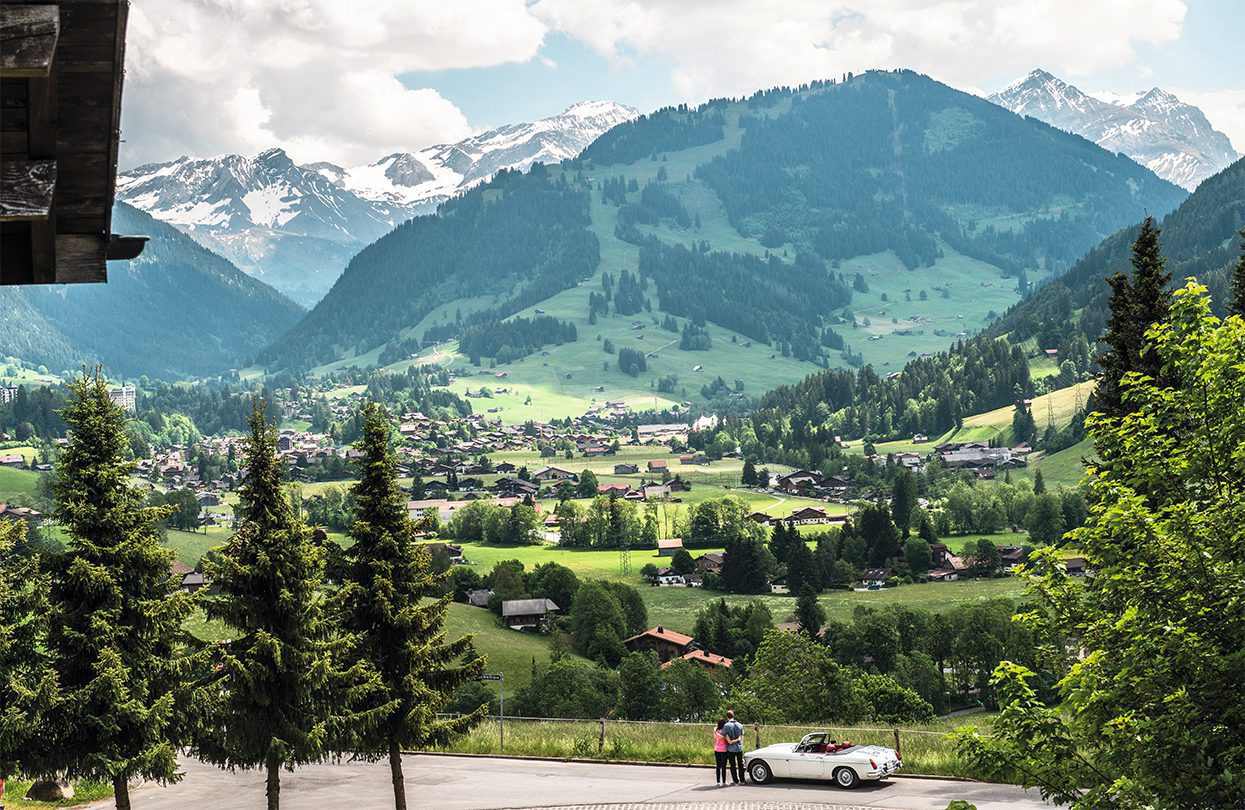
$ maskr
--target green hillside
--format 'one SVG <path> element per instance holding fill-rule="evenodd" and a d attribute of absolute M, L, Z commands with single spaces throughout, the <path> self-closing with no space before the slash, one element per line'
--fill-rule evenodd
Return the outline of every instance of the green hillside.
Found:
<path fill-rule="evenodd" d="M 914 73 L 869 73 L 849 81 L 770 91 L 747 99 L 663 110 L 611 130 L 574 161 L 520 175 L 511 172 L 443 206 L 439 215 L 408 222 L 358 255 L 326 298 L 299 324 L 259 357 L 266 367 L 325 370 L 349 366 L 402 366 L 415 358 L 454 366 L 460 392 L 480 387 L 470 360 L 507 375 L 508 399 L 490 404 L 505 419 L 580 413 L 593 398 L 659 405 L 697 397 L 716 378 L 752 397 L 817 369 L 865 362 L 898 370 L 909 358 L 945 349 L 958 337 L 981 329 L 1019 299 L 1019 288 L 1062 272 L 1085 250 L 1145 209 L 1168 211 L 1186 195 L 1130 161 Z"/>
<path fill-rule="evenodd" d="M 219 374 L 229 368 L 244 365 L 254 353 L 292 325 L 303 314 L 303 309 L 260 281 L 247 276 L 224 259 L 202 247 L 177 230 L 123 203 L 114 208 L 114 230 L 151 236 L 143 252 L 135 261 L 110 263 L 108 284 L 67 285 L 53 288 L 0 288 L 0 315 L 7 315 L 6 322 L 23 324 L 23 329 L 0 329 L 0 356 L 9 355 L 59 371 L 74 368 L 83 362 L 100 362 L 113 375 L 132 377 L 143 375 L 172 379 Z"/>
<path fill-rule="evenodd" d="M 1161 220 L 1161 247 L 1174 285 L 1181 286 L 1187 277 L 1195 276 L 1210 289 L 1212 304 L 1221 316 L 1228 299 L 1228 271 L 1240 255 L 1238 232 L 1245 224 L 1245 158 L 1204 181 L 1181 205 Z M 1103 279 L 1115 271 L 1131 272 L 1130 251 L 1139 227 L 1140 218 L 1087 253 L 1070 271 L 1021 303 L 990 328 L 993 334 L 1006 334 L 1015 342 L 1035 337 L 1045 347 L 1059 347 L 1061 357 L 1066 353 L 1064 348 L 1083 338 L 1092 344 L 1105 327 L 1110 289 Z"/>

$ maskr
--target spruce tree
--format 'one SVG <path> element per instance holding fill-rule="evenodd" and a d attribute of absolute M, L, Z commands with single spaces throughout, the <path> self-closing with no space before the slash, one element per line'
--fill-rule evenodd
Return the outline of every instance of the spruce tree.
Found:
<path fill-rule="evenodd" d="M 799 591 L 797 599 L 796 614 L 799 630 L 815 640 L 825 624 L 826 614 L 818 600 L 816 590 L 810 586 L 806 586 Z"/>
<path fill-rule="evenodd" d="M 31 755 L 40 730 L 47 722 L 46 714 L 57 698 L 57 679 L 48 659 L 46 645 L 48 576 L 40 571 L 39 557 L 25 551 L 26 525 L 23 521 L 0 521 L 0 708 L 0 779 L 32 771 Z"/>
<path fill-rule="evenodd" d="M 1153 324 L 1165 321 L 1171 301 L 1170 274 L 1166 269 L 1159 242 L 1160 230 L 1147 215 L 1133 244 L 1131 261 L 1133 268 L 1131 279 L 1118 272 L 1107 279 L 1113 291 L 1109 304 L 1110 315 L 1106 332 L 1101 339 L 1109 347 L 1098 359 L 1101 370 L 1096 392 L 1100 412 L 1117 417 L 1131 410 L 1123 403 L 1119 385 L 1128 372 L 1137 372 L 1160 380 L 1163 363 L 1154 351 L 1147 351 L 1145 333 Z"/>
<path fill-rule="evenodd" d="M 1227 310 L 1229 315 L 1239 315 L 1245 318 L 1245 228 L 1238 232 L 1242 240 L 1241 246 L 1241 255 L 1238 259 L 1231 273 L 1229 284 L 1230 299 Z"/>
<path fill-rule="evenodd" d="M 170 570 L 173 554 L 161 545 L 159 524 L 169 509 L 145 506 L 145 494 L 128 483 L 137 464 L 127 458 L 129 436 L 122 409 L 111 401 L 107 383 L 97 369 L 69 383 L 69 401 L 60 414 L 69 428 L 68 444 L 59 458 L 53 490 L 56 520 L 68 536 L 68 549 L 51 562 L 47 649 L 62 692 L 32 753 L 34 774 L 50 778 L 59 771 L 69 778 L 89 778 L 112 782 L 117 810 L 130 808 L 128 785 L 136 776 L 163 783 L 179 779 L 176 757 L 186 727 L 181 721 L 190 691 L 186 685 L 182 624 L 193 608 L 189 596 L 177 591 Z"/>
<path fill-rule="evenodd" d="M 298 518 L 282 489 L 282 463 L 276 451 L 276 429 L 266 421 L 264 402 L 255 401 L 249 423 L 251 434 L 244 444 L 244 476 L 239 491 L 239 528 L 226 544 L 213 550 L 203 565 L 219 593 L 203 602 L 208 618 L 223 622 L 238 635 L 221 647 L 217 675 L 220 697 L 213 724 L 197 736 L 195 751 L 204 759 L 229 769 L 265 769 L 267 780 L 267 804 L 270 810 L 279 808 L 280 770 L 329 758 L 356 718 L 350 709 L 364 698 L 359 670 L 342 671 L 335 660 L 343 645 L 333 637 L 322 590 L 325 551 L 314 543 L 308 527 Z"/>
<path fill-rule="evenodd" d="M 352 655 L 359 665 L 375 668 L 381 686 L 368 702 L 383 713 L 383 719 L 353 735 L 351 749 L 365 756 L 389 757 L 396 809 L 407 808 L 400 751 L 443 743 L 481 721 L 488 707 L 482 705 L 470 714 L 450 719 L 437 718 L 457 687 L 479 676 L 485 661 L 474 654 L 471 635 L 447 643 L 443 627 L 451 596 L 441 594 L 449 572 L 435 573 L 428 552 L 413 541 L 414 526 L 407 513 L 406 499 L 397 482 L 397 461 L 390 443 L 390 430 L 386 412 L 373 402 L 363 408 L 361 480 L 354 488 L 355 520 L 348 531 L 354 543 L 342 553 L 346 561 L 340 592 L 342 628 L 354 639 Z"/>
<path fill-rule="evenodd" d="M 917 485 L 914 473 L 905 469 L 898 472 L 893 482 L 891 511 L 893 523 L 900 529 L 903 536 L 907 537 L 910 532 L 912 514 L 917 505 Z"/>

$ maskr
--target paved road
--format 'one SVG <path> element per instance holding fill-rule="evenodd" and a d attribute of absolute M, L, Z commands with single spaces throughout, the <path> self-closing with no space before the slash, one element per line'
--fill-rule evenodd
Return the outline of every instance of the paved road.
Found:
<path fill-rule="evenodd" d="M 597 810 L 777 810 L 883 808 L 898 810 L 943 810 L 951 799 L 966 799 L 982 810 L 1036 810 L 1048 807 L 1037 794 L 1014 787 L 942 780 L 900 778 L 845 791 L 824 783 L 811 782 L 715 787 L 710 769 L 418 755 L 403 759 L 410 807 L 443 810 L 492 810 L 498 808 L 593 808 Z M 393 807 L 387 762 L 313 766 L 282 774 L 282 807 L 290 810 L 361 809 Z M 136 810 L 228 810 L 264 806 L 264 778 L 258 771 L 232 774 L 195 761 L 182 761 L 187 777 L 171 787 L 145 786 L 132 793 Z M 109 803 L 94 804 L 90 810 L 105 810 Z"/>

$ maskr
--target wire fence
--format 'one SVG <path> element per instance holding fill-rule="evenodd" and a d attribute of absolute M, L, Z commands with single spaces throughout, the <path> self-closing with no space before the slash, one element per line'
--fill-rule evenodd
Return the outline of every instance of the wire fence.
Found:
<path fill-rule="evenodd" d="M 493 715 L 440 750 L 456 753 L 499 754 L 574 759 L 657 762 L 707 765 L 713 763 L 713 723 L 567 718 L 500 717 Z M 835 739 L 863 745 L 878 745 L 898 750 L 903 759 L 905 772 L 938 775 L 971 776 L 956 754 L 949 733 L 958 725 L 952 720 L 945 720 L 923 727 L 895 727 L 745 723 L 745 751 L 785 742 L 796 743 L 809 732 L 827 732 Z"/>

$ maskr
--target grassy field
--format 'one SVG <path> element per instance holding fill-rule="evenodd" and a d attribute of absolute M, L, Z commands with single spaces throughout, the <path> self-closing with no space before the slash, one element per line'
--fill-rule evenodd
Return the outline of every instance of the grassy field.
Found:
<path fill-rule="evenodd" d="M 1086 439 L 1077 444 L 1048 456 L 1044 455 L 1032 460 L 1027 468 L 1019 472 L 1030 479 L 1036 471 L 1041 470 L 1044 480 L 1048 485 L 1057 484 L 1069 487 L 1078 486 L 1084 475 L 1084 459 L 1093 459 L 1093 439 Z"/>
<path fill-rule="evenodd" d="M 704 723 L 663 723 L 606 721 L 604 744 L 600 742 L 601 726 L 599 721 L 537 720 L 505 718 L 505 753 L 509 755 L 701 764 L 712 764 L 712 726 Z M 904 762 L 904 772 L 934 775 L 973 776 L 958 759 L 946 734 L 963 725 L 984 725 L 990 715 L 983 714 L 967 718 L 953 718 L 900 730 L 900 748 Z M 811 731 L 829 731 L 839 739 L 849 739 L 858 743 L 894 747 L 894 730 L 889 728 L 863 727 L 783 726 L 760 726 L 759 741 L 760 746 L 797 740 Z M 499 722 L 493 717 L 444 749 L 458 753 L 499 754 Z M 758 748 L 758 728 L 747 724 L 746 749 Z"/>
<path fill-rule="evenodd" d="M 819 599 L 831 620 L 850 621 L 855 609 L 862 606 L 880 608 L 892 605 L 903 605 L 940 611 L 968 602 L 978 602 L 996 598 L 1018 599 L 1023 593 L 1022 582 L 1012 577 L 993 579 L 905 585 L 874 591 L 827 591 Z M 758 599 L 769 608 L 776 623 L 791 620 L 794 615 L 796 601 L 794 596 L 722 594 L 701 589 L 645 587 L 640 590 L 648 608 L 650 624 L 661 624 L 679 632 L 692 633 L 696 617 L 706 600 L 724 598 L 728 604 L 739 604 Z"/>
<path fill-rule="evenodd" d="M 23 470 L 7 467 L 0 467 L 0 503 L 16 496 L 33 496 L 36 490 L 38 482 L 38 474 L 28 470 Z"/>
<path fill-rule="evenodd" d="M 504 674 L 508 695 L 513 695 L 512 690 L 530 682 L 532 660 L 544 666 L 549 660 L 550 638 L 534 633 L 511 630 L 498 624 L 496 615 L 488 610 L 454 602 L 448 610 L 445 627 L 447 638 L 454 639 L 469 633 L 474 634 L 475 648 L 487 657 L 486 672 Z M 486 685 L 496 688 L 496 684 L 490 683 Z"/>
<path fill-rule="evenodd" d="M 90 780 L 80 780 L 72 782 L 75 793 L 73 799 L 57 802 L 34 802 L 26 801 L 22 798 L 31 786 L 31 780 L 6 779 L 3 806 L 9 810 L 29 810 L 60 807 L 69 807 L 110 798 L 113 794 L 112 785 Z"/>

